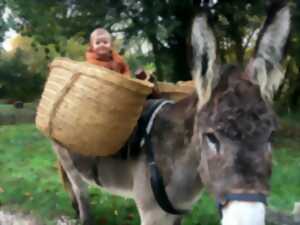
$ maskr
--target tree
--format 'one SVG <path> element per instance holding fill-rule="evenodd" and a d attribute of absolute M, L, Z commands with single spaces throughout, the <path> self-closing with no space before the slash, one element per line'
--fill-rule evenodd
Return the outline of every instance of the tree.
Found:
<path fill-rule="evenodd" d="M 299 109 L 300 103 L 300 97 L 299 99 L 300 93 L 300 38 L 299 40 L 300 34 L 300 2 L 298 1 L 296 2 L 292 2 L 293 13 L 292 22 L 292 29 L 291 33 L 290 42 L 287 53 L 289 57 L 289 59 L 287 63 L 287 67 L 285 79 L 280 93 L 276 96 L 280 107 L 286 109 L 284 110 L 290 109 L 295 110 Z"/>
<path fill-rule="evenodd" d="M 49 1 L 27 0 L 5 0 L 12 13 L 10 21 L 14 21 L 13 28 L 25 35 L 29 35 L 36 41 L 44 45 L 51 45 L 59 55 L 68 56 L 65 46 L 70 38 L 80 39 L 80 44 L 87 43 L 89 34 L 96 26 L 105 27 L 115 35 L 121 35 L 123 39 L 123 50 L 128 48 L 133 42 L 139 44 L 138 40 L 148 41 L 152 47 L 152 52 L 140 61 L 153 60 L 158 75 L 161 80 L 165 79 L 174 81 L 190 79 L 190 56 L 189 35 L 192 18 L 198 12 L 199 0 L 171 0 L 165 1 L 155 0 L 151 1 L 145 0 L 122 0 L 118 1 L 106 0 L 92 0 L 88 1 L 78 0 L 57 0 Z M 265 14 L 265 1 L 245 0 L 247 1 L 234 0 L 230 1 L 218 0 L 212 11 L 211 19 L 218 42 L 218 55 L 223 63 L 236 63 L 243 64 L 251 54 L 251 49 L 254 45 L 254 41 Z M 293 39 L 293 49 L 288 52 L 292 57 L 299 69 L 299 48 L 300 44 L 297 35 Z M 292 86 L 288 95 L 293 100 L 288 104 L 296 104 L 299 88 L 295 86 L 295 82 L 290 82 Z M 299 35 L 299 25 L 295 25 L 295 34 Z M 295 18 L 298 18 L 299 10 L 295 10 Z M 51 59 L 50 49 L 45 48 L 46 54 L 50 54 Z M 292 77 L 299 78 L 299 72 Z"/>
<path fill-rule="evenodd" d="M 4 37 L 4 35 L 6 31 L 8 28 L 3 16 L 5 11 L 5 6 L 4 2 L 0 2 L 0 15 L 3 15 L 0 18 L 0 42 L 2 42 Z M 1 47 L 0 49 L 1 51 Z"/>
<path fill-rule="evenodd" d="M 13 15 L 17 18 L 14 28 L 26 35 L 31 35 L 41 43 L 44 44 L 54 43 L 62 55 L 66 54 L 56 45 L 64 39 L 66 40 L 74 36 L 81 36 L 86 42 L 88 39 L 88 35 L 95 27 L 100 26 L 108 28 L 114 34 L 123 33 L 125 41 L 124 45 L 130 42 L 131 38 L 136 38 L 148 40 L 152 46 L 152 50 L 157 72 L 162 79 L 167 78 L 172 80 L 185 79 L 190 79 L 189 68 L 190 63 L 189 58 L 190 52 L 188 40 L 190 30 L 191 20 L 196 12 L 195 1 L 189 0 L 184 0 L 180 1 L 176 0 L 163 1 L 155 0 L 152 1 L 144 0 L 137 1 L 133 0 L 112 1 L 112 0 L 101 1 L 93 0 L 89 1 L 71 0 L 42 1 L 32 0 L 25 1 L 19 0 L 7 0 L 8 6 L 13 11 Z M 251 20 L 257 13 L 258 9 L 262 9 L 261 5 L 252 0 L 244 1 L 235 0 L 230 2 L 222 0 L 219 0 L 215 8 L 216 20 L 219 24 L 216 28 L 220 49 L 221 58 L 226 59 L 224 50 L 232 49 L 236 59 L 240 61 L 244 59 L 245 50 L 248 46 L 243 44 L 244 36 L 251 36 L 257 27 L 257 23 L 258 19 Z M 224 39 L 224 33 L 228 35 Z M 32 7 L 37 10 L 32 11 Z M 249 18 L 251 23 L 247 22 Z"/>
<path fill-rule="evenodd" d="M 37 73 L 33 73 L 29 71 L 27 66 L 21 60 L 26 56 L 22 50 L 17 50 L 16 54 L 11 58 L 2 58 L 0 62 L 0 96 L 3 98 L 8 98 L 26 101 L 33 100 L 38 96 L 40 96 L 42 90 L 42 86 L 44 82 L 44 77 Z"/>

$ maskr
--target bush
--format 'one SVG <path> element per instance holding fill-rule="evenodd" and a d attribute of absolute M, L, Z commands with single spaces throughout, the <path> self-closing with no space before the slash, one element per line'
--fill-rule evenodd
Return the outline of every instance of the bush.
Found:
<path fill-rule="evenodd" d="M 12 58 L 8 59 L 2 59 L 0 62 L 0 96 L 3 98 L 13 99 L 25 101 L 30 101 L 34 99 L 41 94 L 42 89 L 44 82 L 44 78 L 41 74 L 37 73 L 33 73 L 29 71 L 28 67 L 22 62 L 22 58 L 25 58 L 26 56 L 22 50 L 17 50 L 16 54 Z"/>

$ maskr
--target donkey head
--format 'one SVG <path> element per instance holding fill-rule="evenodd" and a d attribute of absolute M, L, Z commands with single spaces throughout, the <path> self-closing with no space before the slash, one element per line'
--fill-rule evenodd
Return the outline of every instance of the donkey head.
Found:
<path fill-rule="evenodd" d="M 229 195 L 235 195 L 239 199 L 230 199 L 222 209 L 223 213 L 222 225 L 231 224 L 247 225 L 249 224 L 264 225 L 265 208 L 263 203 L 257 202 L 248 203 L 261 194 L 267 194 L 269 188 L 268 183 L 271 173 L 271 134 L 277 127 L 276 118 L 271 106 L 272 97 L 279 86 L 283 76 L 279 64 L 282 59 L 285 46 L 288 38 L 290 26 L 290 12 L 287 4 L 277 4 L 277 7 L 270 8 L 266 21 L 259 35 L 254 55 L 246 67 L 231 66 L 221 67 L 216 62 L 216 46 L 213 33 L 208 25 L 205 13 L 194 18 L 191 41 L 192 42 L 194 59 L 193 75 L 196 82 L 198 97 L 198 107 L 195 122 L 194 132 L 197 143 L 197 149 L 201 158 L 198 170 L 202 179 L 209 191 L 213 193 L 221 203 L 225 203 Z"/>

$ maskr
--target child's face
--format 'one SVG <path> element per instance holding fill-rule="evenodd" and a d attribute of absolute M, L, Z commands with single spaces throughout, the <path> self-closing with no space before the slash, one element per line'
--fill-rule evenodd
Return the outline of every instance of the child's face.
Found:
<path fill-rule="evenodd" d="M 97 34 L 93 37 L 92 42 L 92 47 L 94 52 L 99 55 L 105 55 L 111 51 L 112 45 L 111 40 L 109 36 L 105 34 Z"/>

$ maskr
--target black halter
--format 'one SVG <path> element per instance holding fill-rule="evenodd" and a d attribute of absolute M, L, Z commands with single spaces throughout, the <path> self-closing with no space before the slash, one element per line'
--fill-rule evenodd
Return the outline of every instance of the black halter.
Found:
<path fill-rule="evenodd" d="M 219 211 L 220 216 L 222 219 L 222 210 L 229 202 L 234 201 L 253 202 L 258 202 L 262 203 L 267 206 L 267 198 L 265 194 L 261 193 L 229 193 L 231 194 L 226 194 L 223 201 L 218 200 L 217 203 L 217 207 Z"/>

